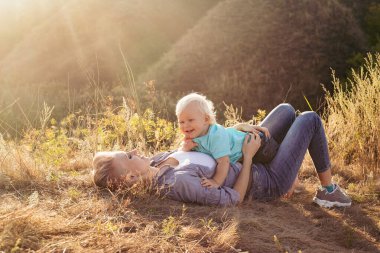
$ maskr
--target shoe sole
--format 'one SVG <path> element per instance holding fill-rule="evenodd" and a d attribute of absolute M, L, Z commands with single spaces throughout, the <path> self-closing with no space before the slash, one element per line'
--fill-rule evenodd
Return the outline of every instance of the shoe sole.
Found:
<path fill-rule="evenodd" d="M 335 207 L 333 206 L 340 207 L 346 207 L 351 206 L 351 202 L 349 203 L 333 202 L 325 200 L 317 199 L 319 198 L 314 197 L 313 199 L 313 203 L 314 202 L 320 206 L 328 208 Z"/>

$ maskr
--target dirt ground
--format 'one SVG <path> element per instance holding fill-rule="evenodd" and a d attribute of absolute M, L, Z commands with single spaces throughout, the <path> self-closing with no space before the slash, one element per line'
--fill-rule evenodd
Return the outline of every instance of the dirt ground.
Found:
<path fill-rule="evenodd" d="M 303 192 L 295 195 L 291 200 L 287 201 L 281 200 L 268 203 L 249 203 L 240 208 L 235 211 L 239 221 L 239 232 L 240 240 L 237 247 L 250 252 L 275 252 L 279 245 L 274 243 L 273 236 L 276 235 L 283 249 L 293 252 L 300 250 L 303 252 L 380 252 L 380 225 L 379 221 L 380 207 L 379 203 L 359 204 L 354 203 L 352 207 L 348 208 L 341 208 L 329 209 L 321 208 L 312 203 L 313 190 L 307 189 Z"/>
<path fill-rule="evenodd" d="M 233 220 L 237 222 L 237 230 L 238 240 L 231 252 L 274 252 L 296 252 L 300 251 L 305 252 L 380 252 L 380 203 L 356 204 L 349 208 L 337 208 L 329 209 L 321 208 L 312 202 L 315 184 L 304 183 L 305 189 L 300 193 L 296 194 L 289 200 L 280 200 L 268 202 L 261 202 L 249 201 L 236 208 L 226 208 L 206 207 L 195 205 L 187 205 L 187 215 L 194 220 L 204 217 L 221 223 L 226 220 Z M 168 200 L 161 200 L 155 204 L 171 207 L 160 211 L 162 216 L 168 215 L 176 209 L 180 209 L 182 204 Z M 145 207 L 136 207 L 137 212 L 141 208 L 143 214 Z M 279 241 L 273 240 L 275 235 Z"/>
<path fill-rule="evenodd" d="M 248 201 L 237 207 L 228 208 L 208 207 L 191 204 L 185 204 L 144 194 L 134 198 L 122 197 L 106 191 L 97 189 L 89 182 L 87 176 L 82 179 L 61 181 L 60 185 L 52 187 L 37 185 L 22 189 L 10 188 L 0 190 L 0 250 L 7 252 L 90 252 L 300 252 L 380 252 L 380 200 L 362 203 L 354 202 L 352 207 L 328 209 L 321 208 L 311 202 L 317 183 L 308 179 L 300 180 L 304 187 L 300 193 L 294 194 L 290 200 L 281 199 L 269 202 Z"/>
<path fill-rule="evenodd" d="M 315 184 L 305 183 L 305 190 L 295 195 L 289 200 L 280 200 L 268 202 L 247 202 L 238 207 L 225 209 L 192 205 L 187 205 L 187 214 L 194 219 L 202 217 L 212 218 L 216 222 L 221 222 L 226 219 L 231 219 L 237 222 L 237 230 L 238 240 L 231 252 L 282 252 L 296 252 L 300 251 L 305 252 L 380 252 L 380 202 L 363 204 L 354 203 L 351 208 L 337 208 L 329 209 L 321 208 L 312 202 Z M 178 207 L 178 202 L 164 200 L 163 206 Z M 277 242 L 273 239 L 277 236 Z"/>

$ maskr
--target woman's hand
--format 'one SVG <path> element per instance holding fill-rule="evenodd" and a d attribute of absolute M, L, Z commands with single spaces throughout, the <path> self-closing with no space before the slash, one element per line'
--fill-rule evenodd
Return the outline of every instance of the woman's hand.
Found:
<path fill-rule="evenodd" d="M 261 139 L 258 133 L 248 133 L 245 138 L 242 149 L 243 155 L 243 166 L 234 185 L 233 189 L 237 191 L 238 192 L 240 197 L 239 200 L 239 204 L 243 201 L 246 194 L 249 183 L 249 179 L 251 178 L 252 158 L 255 155 L 261 144 Z"/>
<path fill-rule="evenodd" d="M 260 136 L 256 133 L 250 133 L 246 135 L 243 145 L 242 150 L 244 158 L 245 159 L 252 159 L 258 150 L 261 144 L 261 140 Z"/>

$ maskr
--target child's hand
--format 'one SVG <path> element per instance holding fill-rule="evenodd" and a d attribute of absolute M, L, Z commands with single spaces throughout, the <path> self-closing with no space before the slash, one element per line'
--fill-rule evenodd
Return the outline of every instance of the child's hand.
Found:
<path fill-rule="evenodd" d="M 269 129 L 265 127 L 258 126 L 252 125 L 253 129 L 257 130 L 256 131 L 257 134 L 259 131 L 264 133 L 265 135 L 265 137 L 270 138 L 270 136 Z"/>
<path fill-rule="evenodd" d="M 198 144 L 192 141 L 192 139 L 184 139 L 181 144 L 180 150 L 188 152 L 189 151 L 190 151 L 198 145 Z"/>
<path fill-rule="evenodd" d="M 221 186 L 213 179 L 208 179 L 204 177 L 203 176 L 201 183 L 201 184 L 203 187 L 212 188 L 217 188 Z"/>
<path fill-rule="evenodd" d="M 265 134 L 266 138 L 270 138 L 270 133 L 268 129 L 269 128 L 259 126 L 246 123 L 239 123 L 232 127 L 240 131 L 255 133 L 263 132 Z"/>

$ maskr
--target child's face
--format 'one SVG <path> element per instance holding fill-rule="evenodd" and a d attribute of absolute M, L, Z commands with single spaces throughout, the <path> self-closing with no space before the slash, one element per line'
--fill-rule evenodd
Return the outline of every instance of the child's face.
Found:
<path fill-rule="evenodd" d="M 186 139 L 192 139 L 207 134 L 208 129 L 210 124 L 210 117 L 201 111 L 200 107 L 195 103 L 191 103 L 186 106 L 182 112 L 178 116 L 177 114 L 180 131 L 184 134 Z"/>

